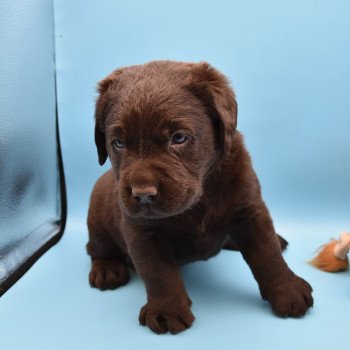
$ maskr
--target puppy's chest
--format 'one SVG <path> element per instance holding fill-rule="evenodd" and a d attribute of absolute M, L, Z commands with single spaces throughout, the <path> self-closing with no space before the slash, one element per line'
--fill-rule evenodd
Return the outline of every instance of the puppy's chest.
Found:
<path fill-rule="evenodd" d="M 229 233 L 229 226 L 227 223 L 214 220 L 204 220 L 188 220 L 177 225 L 176 226 L 169 237 L 169 245 L 179 263 L 183 263 L 192 262 L 198 260 L 205 260 L 217 254 L 221 249 L 228 239 Z"/>

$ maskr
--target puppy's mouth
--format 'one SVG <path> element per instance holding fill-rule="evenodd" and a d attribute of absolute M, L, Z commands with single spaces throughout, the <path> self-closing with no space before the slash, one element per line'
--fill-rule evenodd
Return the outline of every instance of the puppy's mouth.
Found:
<path fill-rule="evenodd" d="M 129 209 L 125 207 L 121 202 L 121 208 L 124 212 L 127 215 L 133 218 L 155 219 L 158 219 L 170 217 L 179 214 L 187 209 L 182 208 L 179 210 L 172 210 L 171 212 L 167 211 L 162 211 L 155 208 L 153 204 L 143 204 L 143 205 L 136 208 Z"/>
<path fill-rule="evenodd" d="M 151 204 L 144 204 L 139 210 L 132 215 L 129 216 L 132 216 L 134 218 L 145 218 L 150 219 L 161 218 L 165 218 L 173 215 L 168 213 L 157 210 L 153 208 Z"/>
<path fill-rule="evenodd" d="M 155 209 L 149 204 L 145 204 L 141 207 L 136 209 L 134 208 L 131 210 L 127 208 L 121 203 L 120 202 L 120 207 L 126 215 L 132 218 L 156 219 L 165 218 L 175 215 L 173 213 L 169 213 L 161 211 Z"/>

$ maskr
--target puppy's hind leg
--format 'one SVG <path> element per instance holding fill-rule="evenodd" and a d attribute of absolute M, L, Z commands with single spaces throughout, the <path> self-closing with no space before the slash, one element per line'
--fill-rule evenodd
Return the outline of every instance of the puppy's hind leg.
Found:
<path fill-rule="evenodd" d="M 96 232 L 89 227 L 89 241 L 86 247 L 89 255 L 91 256 L 92 262 L 91 270 L 89 274 L 89 282 L 92 287 L 100 289 L 100 290 L 115 289 L 128 283 L 130 277 L 128 269 L 126 265 L 126 256 L 113 240 L 107 232 Z"/>

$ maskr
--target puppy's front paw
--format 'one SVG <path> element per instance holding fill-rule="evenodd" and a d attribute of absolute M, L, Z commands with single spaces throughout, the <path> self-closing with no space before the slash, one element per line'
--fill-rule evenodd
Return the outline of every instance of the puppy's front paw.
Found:
<path fill-rule="evenodd" d="M 129 273 L 127 267 L 122 263 L 118 260 L 98 259 L 94 259 L 92 263 L 92 267 L 89 276 L 89 280 L 91 287 L 95 287 L 101 290 L 114 289 L 118 287 L 126 284 L 129 280 Z"/>
<path fill-rule="evenodd" d="M 264 299 L 267 299 L 270 303 L 274 312 L 281 317 L 297 317 L 304 316 L 308 309 L 313 306 L 312 288 L 308 282 L 297 276 L 293 275 L 290 279 L 282 282 L 273 286 L 271 286 L 262 293 Z"/>
<path fill-rule="evenodd" d="M 191 301 L 186 300 L 178 302 L 179 301 L 168 299 L 170 300 L 153 301 L 148 303 L 141 308 L 139 319 L 140 325 L 146 325 L 154 332 L 158 334 L 169 332 L 173 334 L 176 334 L 183 331 L 191 326 L 195 318 L 190 309 Z"/>

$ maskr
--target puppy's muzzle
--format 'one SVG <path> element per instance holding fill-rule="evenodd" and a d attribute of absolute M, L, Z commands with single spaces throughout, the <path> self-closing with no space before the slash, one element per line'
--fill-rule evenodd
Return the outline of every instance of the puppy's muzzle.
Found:
<path fill-rule="evenodd" d="M 135 200 L 141 204 L 152 204 L 156 198 L 158 192 L 157 188 L 153 186 L 148 186 L 150 187 L 134 187 L 131 189 L 132 195 Z"/>

